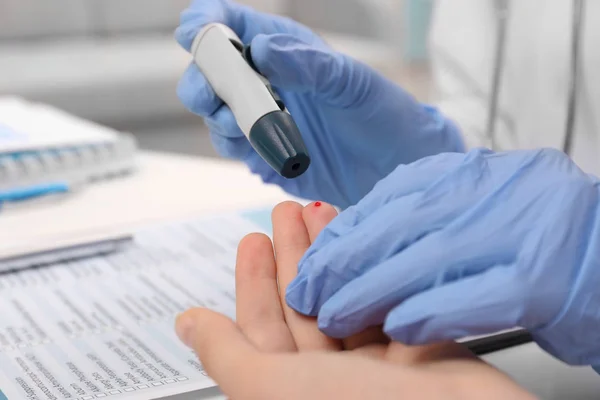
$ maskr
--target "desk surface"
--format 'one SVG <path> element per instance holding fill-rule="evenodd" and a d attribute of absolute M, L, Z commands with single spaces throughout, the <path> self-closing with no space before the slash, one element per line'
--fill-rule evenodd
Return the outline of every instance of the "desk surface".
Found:
<path fill-rule="evenodd" d="M 219 210 L 258 207 L 276 203 L 289 198 L 279 187 L 263 184 L 260 178 L 251 174 L 243 165 L 225 160 L 180 156 L 142 152 L 138 157 L 138 170 L 130 176 L 88 185 L 79 191 L 62 197 L 48 198 L 7 208 L 0 213 L 0 242 L 2 246 L 51 240 L 56 238 L 100 232 L 127 231 L 136 226 L 166 219 L 180 218 Z"/>
<path fill-rule="evenodd" d="M 243 165 L 227 161 L 141 152 L 139 158 L 139 169 L 135 174 L 121 179 L 93 184 L 76 193 L 52 200 L 47 199 L 3 210 L 0 214 L 0 243 L 30 243 L 34 241 L 51 241 L 57 238 L 99 232 L 126 231 L 139 226 L 161 220 L 187 217 L 209 212 L 270 205 L 291 198 L 277 187 L 264 185 L 259 178 L 249 173 Z M 547 355 L 533 344 L 529 344 L 486 356 L 487 361 L 501 368 L 543 399 L 598 399 L 600 391 L 600 378 L 589 368 L 574 368 L 566 366 Z M 215 398 L 216 394 L 212 391 L 207 398 Z M 199 397 L 182 396 L 185 400 Z"/>

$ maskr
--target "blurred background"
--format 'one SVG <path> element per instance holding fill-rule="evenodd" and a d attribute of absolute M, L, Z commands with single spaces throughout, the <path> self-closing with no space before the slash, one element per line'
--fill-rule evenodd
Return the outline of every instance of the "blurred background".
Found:
<path fill-rule="evenodd" d="M 175 92 L 178 79 L 190 60 L 189 55 L 179 48 L 172 37 L 181 12 L 191 0 L 0 0 L 0 95 L 19 95 L 31 100 L 46 102 L 88 119 L 135 134 L 142 148 L 162 151 L 209 156 L 215 156 L 202 120 L 190 114 L 180 105 Z M 427 100 L 430 82 L 425 39 L 432 0 L 242 0 L 242 2 L 263 11 L 285 15 L 304 23 L 322 34 L 332 46 L 372 66 L 399 83 L 421 100 Z"/>

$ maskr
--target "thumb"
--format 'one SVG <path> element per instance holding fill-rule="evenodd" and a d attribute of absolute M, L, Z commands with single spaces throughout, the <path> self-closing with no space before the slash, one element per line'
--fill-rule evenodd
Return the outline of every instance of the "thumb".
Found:
<path fill-rule="evenodd" d="M 346 56 L 332 50 L 319 42 L 309 43 L 289 34 L 262 35 L 255 36 L 251 45 L 251 53 L 252 59 L 257 68 L 270 82 L 276 88 L 303 93 L 310 93 L 316 95 L 323 100 L 342 106 L 350 106 L 358 100 L 362 89 L 358 84 L 366 80 L 362 78 L 366 73 L 365 67 L 351 60 Z"/>
<path fill-rule="evenodd" d="M 492 333 L 521 326 L 523 326 L 526 315 L 527 298 L 530 294 L 526 284 L 515 265 L 499 265 L 479 274 L 465 277 L 456 281 L 432 288 L 407 299 L 390 311 L 385 319 L 384 330 L 393 340 L 412 345 L 419 345 Z"/>
<path fill-rule="evenodd" d="M 235 398 L 249 390 L 253 390 L 253 385 L 257 385 L 255 378 L 258 370 L 258 363 L 260 359 L 260 354 L 250 343 L 232 320 L 218 313 L 205 309 L 196 308 L 185 312 L 178 317 L 176 323 L 176 332 L 180 339 L 197 354 L 208 375 L 218 384 L 225 393 Z"/>

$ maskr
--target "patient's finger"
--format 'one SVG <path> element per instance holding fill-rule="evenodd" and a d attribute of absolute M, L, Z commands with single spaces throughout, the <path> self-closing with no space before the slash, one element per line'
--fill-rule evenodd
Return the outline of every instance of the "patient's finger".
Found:
<path fill-rule="evenodd" d="M 353 335 L 343 340 L 344 348 L 348 350 L 353 350 L 367 345 L 371 345 L 380 344 L 387 345 L 390 341 L 389 337 L 384 333 L 381 326 L 373 326 L 368 328 L 363 331 Z"/>
<path fill-rule="evenodd" d="M 196 308 L 187 311 L 179 316 L 176 321 L 176 331 L 180 339 L 189 347 L 195 351 L 209 376 L 219 385 L 224 392 L 236 399 L 248 395 L 249 389 L 256 386 L 256 381 L 268 373 L 265 360 L 268 356 L 257 350 L 234 322 L 225 316 L 207 309 Z"/>
<path fill-rule="evenodd" d="M 292 333 L 297 347 L 300 351 L 311 350 L 341 350 L 341 343 L 334 339 L 329 338 L 318 330 L 316 319 L 298 314 L 285 304 L 285 291 L 287 287 L 297 274 L 297 264 L 311 243 L 302 215 L 303 208 L 300 204 L 292 202 L 284 202 L 275 207 L 272 215 L 274 244 L 276 257 L 280 299 L 288 327 Z"/>
<path fill-rule="evenodd" d="M 295 343 L 291 333 L 285 321 L 278 292 L 277 281 L 277 271 L 271 241 L 265 234 L 250 234 L 241 241 L 238 247 L 236 267 L 236 322 L 249 341 L 262 351 L 296 351 Z"/>
<path fill-rule="evenodd" d="M 389 346 L 385 358 L 389 361 L 399 364 L 408 365 L 417 365 L 448 360 L 465 359 L 473 360 L 478 358 L 464 345 L 451 341 L 436 344 L 416 346 L 409 346 L 395 342 Z"/>
<path fill-rule="evenodd" d="M 305 225 L 308 232 L 311 243 L 315 241 L 320 232 L 324 229 L 326 225 L 334 219 L 338 214 L 334 207 L 324 202 L 317 201 L 310 204 L 303 208 L 302 214 Z"/>
<path fill-rule="evenodd" d="M 311 243 L 316 239 L 319 234 L 331 220 L 333 220 L 338 214 L 334 207 L 326 203 L 320 201 L 311 203 L 304 208 L 302 214 L 310 239 Z M 362 347 L 368 344 L 385 344 L 389 343 L 389 339 L 382 330 L 382 327 L 370 327 L 364 331 L 343 340 L 344 349 L 351 350 Z"/>

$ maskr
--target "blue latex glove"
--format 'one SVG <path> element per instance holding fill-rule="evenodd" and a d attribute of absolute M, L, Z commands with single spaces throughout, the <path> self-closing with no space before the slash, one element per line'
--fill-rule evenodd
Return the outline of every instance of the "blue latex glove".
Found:
<path fill-rule="evenodd" d="M 390 173 L 399 163 L 409 163 L 426 156 L 443 152 L 464 151 L 459 131 L 434 109 L 420 104 L 401 88 L 366 66 L 334 51 L 308 28 L 286 18 L 260 13 L 250 8 L 223 0 L 200 0 L 195 2 L 181 15 L 181 25 L 176 32 L 177 41 L 188 51 L 197 32 L 209 22 L 221 22 L 231 27 L 245 44 L 251 43 L 253 60 L 260 71 L 266 76 L 285 103 L 300 129 L 312 160 L 309 170 L 299 178 L 288 180 L 275 173 L 252 148 L 238 127 L 230 110 L 221 103 L 196 67 L 191 64 L 179 83 L 178 95 L 185 106 L 193 112 L 203 116 L 210 129 L 213 143 L 219 153 L 227 157 L 243 160 L 253 172 L 259 174 L 265 182 L 277 184 L 291 194 L 307 198 L 324 200 L 341 207 L 354 204 L 373 188 L 375 183 Z"/>
<path fill-rule="evenodd" d="M 287 304 L 303 314 L 318 315 L 319 328 L 332 337 L 346 337 L 373 325 L 384 324 L 384 331 L 394 339 L 410 344 L 421 344 L 488 333 L 515 327 L 527 328 L 541 347 L 569 364 L 600 365 L 600 184 L 598 179 L 585 174 L 566 156 L 557 150 L 544 150 L 497 153 L 485 150 L 475 150 L 467 154 L 442 154 L 400 167 L 382 181 L 358 204 L 341 213 L 320 235 L 300 263 L 298 276 L 287 289 Z"/>

